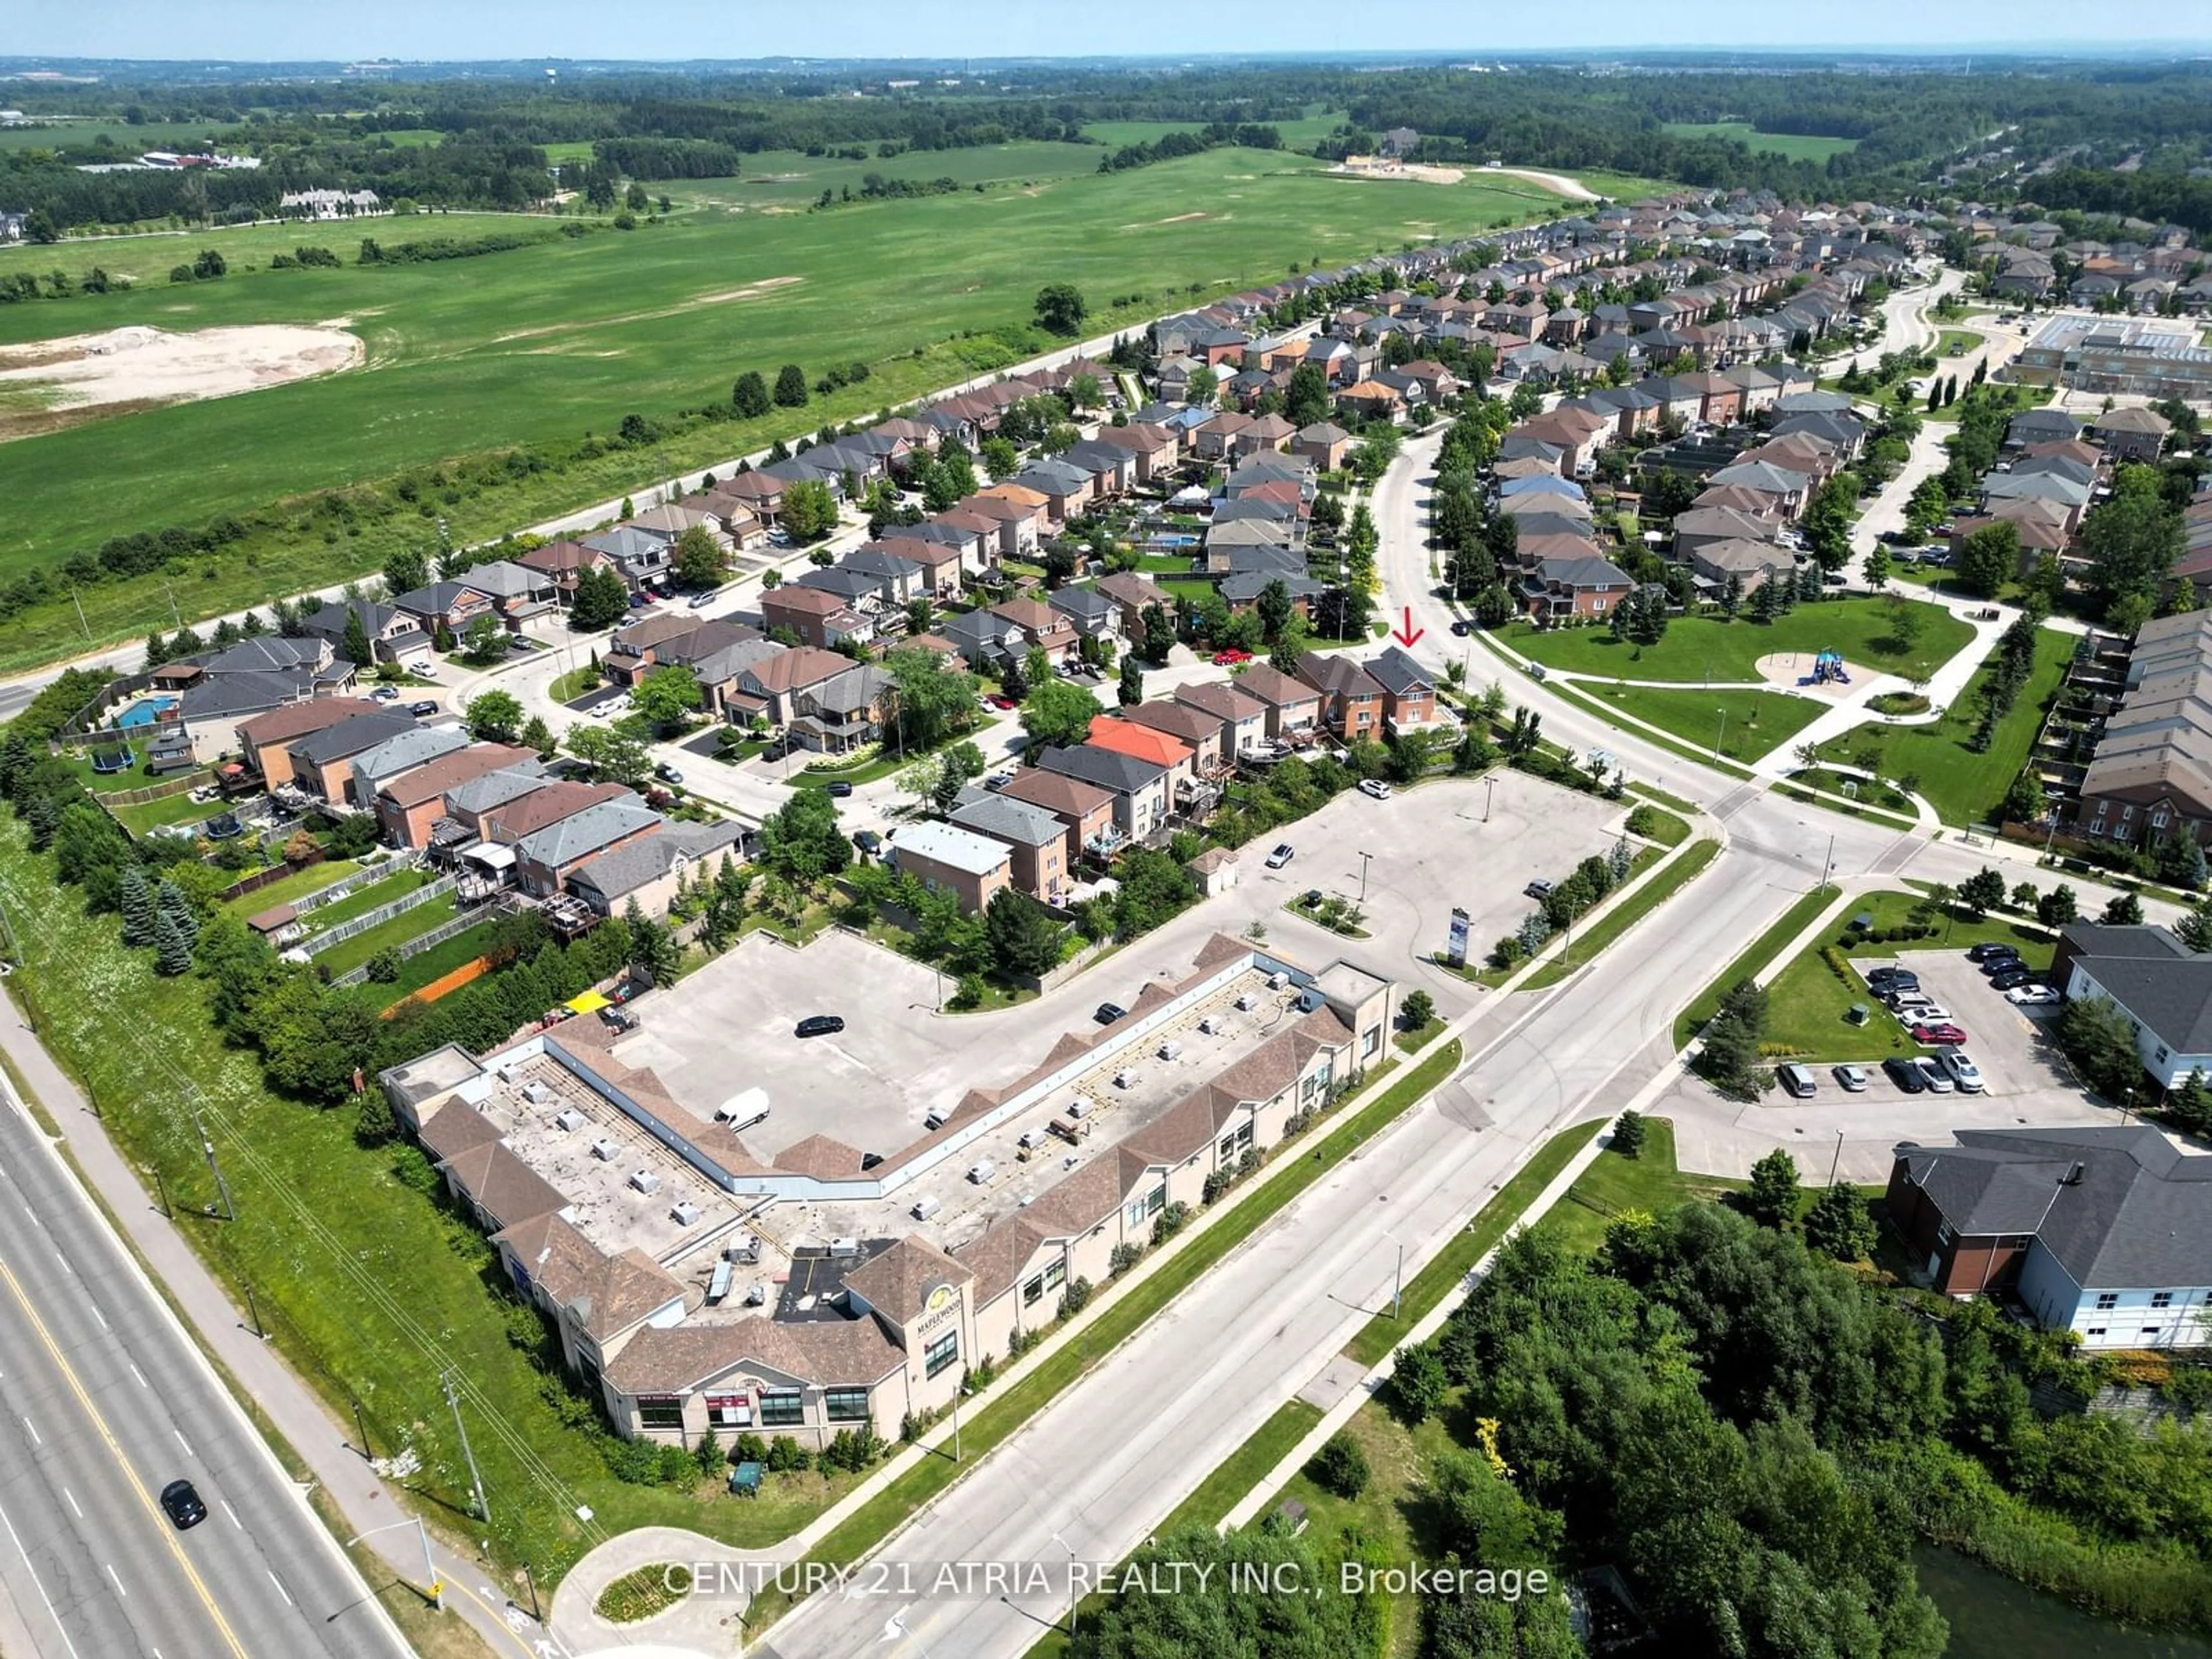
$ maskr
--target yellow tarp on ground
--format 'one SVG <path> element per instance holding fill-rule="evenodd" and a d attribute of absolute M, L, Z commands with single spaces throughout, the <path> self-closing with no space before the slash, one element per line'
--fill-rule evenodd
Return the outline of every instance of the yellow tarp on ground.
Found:
<path fill-rule="evenodd" d="M 610 999 L 596 990 L 591 990 L 570 1000 L 565 1006 L 578 1015 L 589 1014 L 611 1005 Z"/>

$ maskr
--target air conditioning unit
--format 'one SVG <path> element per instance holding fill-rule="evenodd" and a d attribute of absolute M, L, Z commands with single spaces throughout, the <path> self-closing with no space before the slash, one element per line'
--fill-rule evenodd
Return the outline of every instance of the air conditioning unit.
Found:
<path fill-rule="evenodd" d="M 1067 1114 L 1071 1118 L 1080 1119 L 1087 1115 L 1094 1108 L 1094 1103 L 1086 1096 L 1079 1095 L 1073 1099 L 1067 1109 Z"/>
<path fill-rule="evenodd" d="M 511 1065 L 502 1065 L 496 1069 L 496 1076 L 501 1083 L 511 1085 L 514 1080 L 514 1067 Z"/>
<path fill-rule="evenodd" d="M 680 1200 L 672 1206 L 671 1214 L 672 1219 L 681 1225 L 688 1227 L 696 1224 L 702 1213 L 698 1206 L 688 1200 Z"/>
<path fill-rule="evenodd" d="M 1208 1015 L 1201 1019 L 1198 1028 L 1201 1034 L 1211 1036 L 1217 1034 L 1218 1022 L 1216 1017 Z"/>
<path fill-rule="evenodd" d="M 1235 1005 L 1237 1010 L 1243 1012 L 1250 1012 L 1257 1007 L 1259 1000 L 1255 993 L 1247 992 L 1241 994 L 1237 999 Z"/>
<path fill-rule="evenodd" d="M 633 1172 L 629 1178 L 629 1185 L 643 1194 L 651 1195 L 657 1193 L 662 1183 L 662 1178 L 657 1171 L 641 1169 Z"/>
<path fill-rule="evenodd" d="M 833 1239 L 830 1248 L 830 1256 L 836 1258 L 848 1258 L 858 1256 L 861 1252 L 860 1240 L 854 1237 L 843 1237 Z"/>
<path fill-rule="evenodd" d="M 768 1299 L 768 1287 L 765 1283 L 757 1281 L 750 1285 L 746 1297 L 746 1305 L 755 1307 L 764 1306 Z"/>
<path fill-rule="evenodd" d="M 594 1157 L 603 1161 L 612 1161 L 617 1157 L 619 1150 L 617 1144 L 611 1138 L 602 1137 L 593 1141 L 591 1149 Z"/>
<path fill-rule="evenodd" d="M 758 1260 L 758 1239 L 750 1233 L 739 1233 L 724 1247 L 723 1255 L 726 1259 L 733 1261 L 750 1262 Z"/>
<path fill-rule="evenodd" d="M 525 1085 L 522 1091 L 525 1098 L 534 1104 L 543 1104 L 551 1097 L 551 1091 L 542 1082 L 534 1081 Z"/>
<path fill-rule="evenodd" d="M 1133 1086 L 1136 1079 L 1137 1073 L 1133 1070 L 1125 1068 L 1116 1072 L 1113 1080 L 1115 1087 L 1126 1090 Z"/>
<path fill-rule="evenodd" d="M 1278 971 L 1270 975 L 1267 982 L 1269 988 L 1273 991 L 1279 992 L 1286 988 L 1289 983 L 1289 976 L 1285 972 Z"/>
<path fill-rule="evenodd" d="M 1024 1151 L 1033 1151 L 1043 1146 L 1047 1139 L 1047 1131 L 1041 1129 L 1033 1129 L 1024 1133 L 1019 1138 L 1018 1144 Z"/>
<path fill-rule="evenodd" d="M 978 1186 L 985 1185 L 994 1177 L 997 1172 L 995 1164 L 992 1160 L 984 1159 L 973 1165 L 968 1173 L 969 1181 Z"/>
<path fill-rule="evenodd" d="M 1162 1042 L 1156 1051 L 1158 1058 L 1164 1061 L 1171 1061 L 1178 1058 L 1182 1051 L 1182 1045 L 1179 1041 L 1170 1040 Z"/>
<path fill-rule="evenodd" d="M 585 1114 L 573 1106 L 562 1109 L 556 1115 L 555 1122 L 559 1128 L 565 1132 L 571 1132 L 581 1127 L 586 1121 Z"/>

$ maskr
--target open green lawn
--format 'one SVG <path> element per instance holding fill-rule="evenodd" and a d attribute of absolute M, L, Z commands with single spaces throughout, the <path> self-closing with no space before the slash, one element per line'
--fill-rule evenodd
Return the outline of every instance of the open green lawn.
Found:
<path fill-rule="evenodd" d="M 1793 161 L 1804 160 L 1824 161 L 1832 155 L 1856 149 L 1860 140 L 1814 136 L 1762 133 L 1746 122 L 1734 121 L 1713 123 L 1665 122 L 1662 130 L 1670 135 L 1688 137 L 1711 137 L 1741 142 L 1756 153 L 1776 153 Z"/>
<path fill-rule="evenodd" d="M 737 178 L 667 181 L 646 186 L 656 196 L 665 191 L 678 201 L 715 206 L 803 208 L 815 202 L 823 190 L 860 191 L 866 174 L 924 183 L 949 177 L 965 187 L 977 184 L 1023 185 L 1095 173 L 1103 150 L 1091 145 L 1024 141 L 998 145 L 947 150 L 916 151 L 857 161 L 789 150 L 769 150 L 744 155 L 742 172 Z"/>
<path fill-rule="evenodd" d="M 88 295 L 9 307 L 0 326 L 0 339 L 9 343 L 120 326 L 106 312 L 118 302 L 213 301 L 237 284 L 282 312 L 265 321 L 317 320 L 337 313 L 304 313 L 281 302 L 301 296 L 281 293 L 280 286 L 343 277 L 348 273 L 323 270 L 270 271 L 269 259 L 301 246 L 326 247 L 351 266 L 364 236 L 386 243 L 532 232 L 552 234 L 562 222 L 548 215 L 453 213 L 332 222 L 167 231 L 94 240 L 71 240 L 52 246 L 14 245 L 0 249 L 0 275 L 27 270 L 43 276 L 58 269 L 80 278 L 94 266 L 139 286 L 130 295 Z M 210 248 L 221 252 L 230 270 L 212 283 L 171 285 L 170 269 Z M 172 328 L 204 325 L 195 307 L 173 309 L 163 305 L 150 314 L 126 319 Z"/>
<path fill-rule="evenodd" d="M 178 602 L 196 615 L 360 574 L 396 545 L 419 545 L 441 516 L 457 539 L 484 538 L 833 420 L 852 419 L 1007 362 L 1048 343 L 1029 320 L 1040 284 L 1066 279 L 1085 292 L 1102 330 L 1283 274 L 1295 263 L 1335 263 L 1530 215 L 1526 198 L 1473 181 L 1453 189 L 1382 181 L 1350 191 L 1309 157 L 1225 149 L 1121 173 L 783 215 L 708 212 L 460 261 L 258 273 L 171 288 L 165 270 L 194 240 L 164 239 L 134 257 L 163 278 L 118 294 L 0 308 L 0 345 L 144 323 L 174 329 L 349 319 L 368 349 L 361 369 L 238 396 L 125 414 L 0 445 L 0 495 L 15 506 L 15 530 L 0 546 L 0 580 L 96 545 L 107 536 L 245 514 L 304 493 L 385 480 L 347 515 L 305 514 L 177 568 Z M 736 375 L 795 362 L 814 373 L 834 364 L 869 363 L 870 380 L 801 410 L 694 428 L 677 436 L 580 460 L 572 447 L 588 431 L 611 434 L 624 416 L 726 405 Z M 137 638 L 171 615 L 159 580 L 86 586 L 81 597 L 96 638 Z M 75 623 L 67 591 L 0 625 L 0 666 L 25 665 L 58 650 Z M 423 470 L 458 456 L 492 457 L 513 444 L 557 444 L 558 470 L 460 477 Z M 542 217 L 455 216 L 371 224 L 378 240 L 550 227 Z M 349 251 L 362 226 L 237 234 L 246 259 L 308 239 Z M 410 501 L 390 481 L 407 472 Z"/>
<path fill-rule="evenodd" d="M 2052 388 L 2019 384 L 2007 383 L 1994 388 L 2003 395 L 2009 408 L 2014 412 L 2039 408 L 2051 400 Z M 1955 422 L 1959 418 L 1963 404 L 1955 401 L 1931 412 L 1921 408 L 1923 419 L 1936 422 Z"/>
<path fill-rule="evenodd" d="M 1621 1211 L 1638 1210 L 1655 1214 L 1684 1200 L 1710 1199 L 1745 1186 L 1743 1182 L 1716 1176 L 1684 1175 L 1677 1167 L 1674 1124 L 1665 1118 L 1647 1118 L 1644 1140 L 1638 1157 L 1631 1160 L 1609 1150 L 1601 1152 L 1559 1203 L 1535 1224 L 1534 1231 L 1573 1252 L 1589 1254 L 1601 1245 L 1607 1225 Z"/>
<path fill-rule="evenodd" d="M 1936 722 L 1916 726 L 1863 725 L 1821 746 L 1824 759 L 1860 767 L 1892 781 L 1911 778 L 1913 788 L 1928 799 L 1945 823 L 1958 824 L 1987 821 L 2027 760 L 2047 703 L 2060 688 L 2076 641 L 2074 636 L 2047 629 L 2038 635 L 2033 669 L 1986 751 L 1977 753 L 1968 744 L 1979 723 L 1980 690 L 1991 670 L 1986 665 Z"/>
<path fill-rule="evenodd" d="M 1821 945 L 1842 945 L 1845 924 L 1861 912 L 1872 912 L 1877 930 L 1908 924 L 1920 895 L 1894 890 L 1868 895 L 1839 915 L 1831 935 L 1815 942 L 1786 965 L 1770 984 L 1770 1018 L 1765 1038 L 1819 1061 L 1877 1062 L 1893 1054 L 1917 1053 L 1907 1033 L 1856 977 L 1846 983 L 1820 954 Z M 2049 935 L 2038 927 L 1998 915 L 1978 920 L 1960 910 L 1938 925 L 1942 929 L 1934 939 L 1859 945 L 1856 955 L 1881 956 L 1917 950 L 1954 949 L 1988 940 L 2014 945 L 2030 969 L 2047 970 L 2055 948 Z M 1863 1027 L 1849 1024 L 1845 1016 L 1856 1002 L 1869 1005 L 1870 1022 Z"/>
<path fill-rule="evenodd" d="M 362 867 L 357 861 L 349 860 L 327 860 L 300 868 L 271 884 L 228 902 L 228 908 L 241 917 L 251 916 L 319 891 L 338 882 Z"/>
<path fill-rule="evenodd" d="M 1717 744 L 1723 757 L 1750 762 L 1784 744 L 1825 711 L 1823 703 L 1785 691 L 1677 690 L 1586 683 L 1580 688 L 1593 704 L 1639 719 L 1680 738 L 1692 747 L 1710 755 Z"/>
<path fill-rule="evenodd" d="M 194 801 L 189 790 L 149 802 L 112 808 L 112 816 L 136 837 L 157 828 L 197 824 L 228 809 L 222 800 Z"/>
<path fill-rule="evenodd" d="M 495 924 L 489 920 L 463 931 L 434 946 L 405 959 L 400 965 L 398 979 L 392 982 L 368 987 L 389 1006 L 481 955 L 490 943 Z"/>
<path fill-rule="evenodd" d="M 1693 684 L 1752 682 L 1759 678 L 1755 665 L 1762 658 L 1780 653 L 1796 656 L 1805 672 L 1820 650 L 1834 649 L 1850 664 L 1910 678 L 1931 673 L 1972 638 L 1972 628 L 1936 606 L 1919 605 L 1900 633 L 1899 609 L 1891 601 L 1866 598 L 1822 602 L 1798 607 L 1775 623 L 1698 616 L 1674 620 L 1657 644 L 1640 647 L 1617 640 L 1607 627 L 1541 629 L 1523 622 L 1509 625 L 1500 636 L 1516 651 L 1547 666 L 1589 675 Z"/>
<path fill-rule="evenodd" d="M 1941 357 L 1960 356 L 1979 348 L 1984 342 L 1984 335 L 1966 330 L 1947 328 L 1942 331 L 1936 354 Z"/>
<path fill-rule="evenodd" d="M 362 965 L 385 947 L 399 945 L 453 919 L 458 913 L 455 899 L 449 895 L 409 909 L 317 954 L 315 960 L 337 975 Z"/>
<path fill-rule="evenodd" d="M 1824 886 L 1806 892 L 1776 921 L 1699 992 L 1677 1017 L 1673 1035 L 1678 1048 L 1685 1046 L 1717 1012 L 1727 990 L 1743 980 L 1755 977 L 1768 962 L 1808 927 L 1837 897 L 1837 888 Z"/>
<path fill-rule="evenodd" d="M 419 867 L 404 870 L 353 890 L 342 899 L 311 911 L 307 919 L 318 931 L 330 929 L 391 902 L 428 883 L 430 872 Z"/>

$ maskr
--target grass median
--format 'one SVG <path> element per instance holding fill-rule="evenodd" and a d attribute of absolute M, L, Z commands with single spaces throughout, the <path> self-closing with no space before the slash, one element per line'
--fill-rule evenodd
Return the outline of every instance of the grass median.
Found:
<path fill-rule="evenodd" d="M 1717 1013 L 1727 989 L 1758 972 L 1837 898 L 1838 889 L 1825 884 L 1802 896 L 1790 908 L 1699 993 L 1677 1018 L 1673 1036 L 1677 1049 L 1686 1047 L 1697 1032 Z"/>
<path fill-rule="evenodd" d="M 1121 1296 L 1081 1334 L 973 1412 L 963 1428 L 963 1461 L 957 1465 L 942 1454 L 924 1457 L 823 1537 L 806 1559 L 843 1566 L 858 1561 L 950 1486 L 1173 1299 L 1346 1158 L 1444 1081 L 1462 1061 L 1462 1043 L 1455 1038 L 1376 1096 L 1313 1137 L 1302 1138 L 1285 1150 L 1288 1159 L 1265 1183 L 1250 1190 L 1216 1224 L 1191 1237 L 1182 1251 Z M 791 1609 L 792 1599 L 773 1589 L 755 1601 L 749 1627 L 753 1636 Z"/>
<path fill-rule="evenodd" d="M 1692 844 L 1633 892 L 1605 910 L 1561 955 L 1540 965 L 1520 988 L 1530 990 L 1543 989 L 1558 983 L 1589 963 L 1650 912 L 1668 901 L 1709 865 L 1721 851 L 1718 842 L 1709 839 Z"/>

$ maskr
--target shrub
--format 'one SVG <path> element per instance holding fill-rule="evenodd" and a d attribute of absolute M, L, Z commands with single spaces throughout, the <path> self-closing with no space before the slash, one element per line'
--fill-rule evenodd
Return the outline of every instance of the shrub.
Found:
<path fill-rule="evenodd" d="M 768 1470 L 774 1473 L 803 1472 L 812 1466 L 811 1454 L 795 1440 L 787 1437 L 780 1437 L 770 1442 L 764 1462 Z"/>
<path fill-rule="evenodd" d="M 1060 1304 L 1059 1316 L 1064 1319 L 1080 1313 L 1092 1297 L 1095 1288 L 1086 1277 L 1079 1276 L 1067 1282 Z"/>
<path fill-rule="evenodd" d="M 1641 1115 L 1632 1110 L 1626 1110 L 1620 1116 L 1614 1125 L 1611 1145 L 1612 1150 L 1624 1158 L 1635 1158 L 1639 1156 L 1646 1137 L 1646 1121 Z"/>
<path fill-rule="evenodd" d="M 1143 1247 L 1134 1243 L 1125 1242 L 1114 1246 L 1109 1256 L 1109 1274 L 1117 1279 L 1137 1263 L 1143 1252 Z"/>
<path fill-rule="evenodd" d="M 1330 1438 L 1309 1462 L 1304 1473 L 1318 1486 L 1346 1499 L 1357 1499 L 1365 1489 L 1372 1474 L 1369 1461 L 1359 1443 L 1340 1431 Z"/>
<path fill-rule="evenodd" d="M 1157 1248 L 1172 1239 L 1187 1222 L 1191 1208 L 1186 1202 L 1178 1201 L 1168 1205 L 1154 1219 L 1151 1237 L 1152 1245 Z"/>

